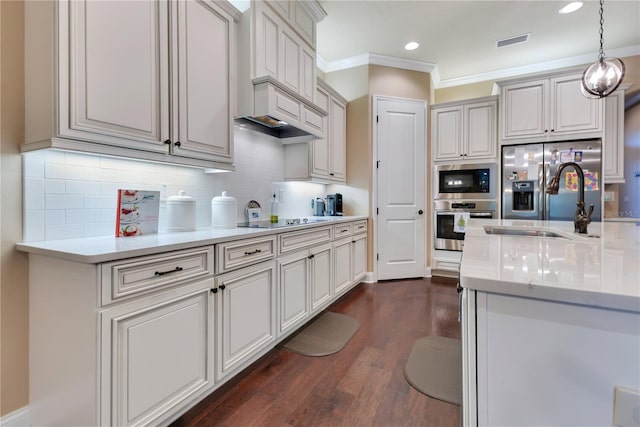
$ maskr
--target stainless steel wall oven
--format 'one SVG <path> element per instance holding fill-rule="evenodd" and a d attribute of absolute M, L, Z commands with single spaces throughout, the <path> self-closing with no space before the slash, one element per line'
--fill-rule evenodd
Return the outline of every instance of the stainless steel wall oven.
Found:
<path fill-rule="evenodd" d="M 496 212 L 496 201 L 475 201 L 453 200 L 434 200 L 434 248 L 440 250 L 461 251 L 464 238 L 464 233 L 459 233 L 454 231 L 454 226 L 456 213 L 469 213 L 469 218 L 484 218 L 488 219 L 495 218 Z"/>

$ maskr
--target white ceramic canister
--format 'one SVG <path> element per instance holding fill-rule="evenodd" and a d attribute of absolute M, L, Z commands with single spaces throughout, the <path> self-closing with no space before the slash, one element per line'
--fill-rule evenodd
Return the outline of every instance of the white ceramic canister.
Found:
<path fill-rule="evenodd" d="M 237 202 L 235 198 L 227 195 L 227 191 L 223 191 L 221 195 L 213 198 L 211 202 L 212 212 L 212 228 L 237 228 Z"/>
<path fill-rule="evenodd" d="M 196 230 L 196 200 L 192 197 L 185 195 L 185 190 L 180 190 L 177 196 L 171 196 L 167 198 L 167 208 L 168 218 L 167 231 L 173 232 L 192 231 Z"/>

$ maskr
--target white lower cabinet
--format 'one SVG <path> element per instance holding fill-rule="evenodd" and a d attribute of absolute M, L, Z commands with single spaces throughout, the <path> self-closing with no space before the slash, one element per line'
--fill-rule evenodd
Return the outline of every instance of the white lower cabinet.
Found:
<path fill-rule="evenodd" d="M 333 295 L 332 288 L 332 269 L 333 265 L 332 260 L 333 248 L 331 243 L 315 247 L 310 251 L 312 256 L 310 264 L 310 275 L 311 311 L 313 315 L 331 303 Z"/>
<path fill-rule="evenodd" d="M 338 296 L 344 293 L 362 280 L 366 274 L 367 253 L 366 222 L 359 222 L 350 225 L 349 231 L 345 233 L 349 236 L 334 242 L 334 295 Z M 347 229 L 336 226 L 336 233 Z M 350 235 L 353 230 L 356 234 Z"/>
<path fill-rule="evenodd" d="M 281 336 L 308 318 L 310 314 L 309 291 L 309 280 L 311 257 L 309 251 L 300 251 L 282 258 L 278 260 L 278 335 Z"/>
<path fill-rule="evenodd" d="M 144 299 L 105 310 L 100 313 L 102 352 L 101 380 L 102 402 L 101 425 L 138 425 L 155 424 L 170 414 L 174 409 L 213 385 L 214 380 L 213 327 L 213 301 L 210 290 L 213 286 L 213 279 L 207 279 L 170 292 L 152 301 Z"/>
<path fill-rule="evenodd" d="M 366 273 L 366 220 L 361 220 L 224 242 L 179 250 L 92 264 L 29 253 L 30 425 L 166 425 L 260 357 L 359 282 Z"/>
<path fill-rule="evenodd" d="M 275 261 L 271 260 L 224 274 L 216 277 L 216 340 L 217 346 L 216 379 L 221 380 L 239 368 L 270 345 L 276 339 L 276 300 Z"/>

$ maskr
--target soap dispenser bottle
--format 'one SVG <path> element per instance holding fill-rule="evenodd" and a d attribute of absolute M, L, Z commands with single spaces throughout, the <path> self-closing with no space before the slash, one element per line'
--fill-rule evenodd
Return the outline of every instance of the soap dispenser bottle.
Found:
<path fill-rule="evenodd" d="M 276 194 L 274 193 L 271 200 L 271 207 L 270 212 L 271 210 L 270 218 L 270 222 L 273 223 L 277 223 L 278 221 L 278 202 L 276 198 Z"/>

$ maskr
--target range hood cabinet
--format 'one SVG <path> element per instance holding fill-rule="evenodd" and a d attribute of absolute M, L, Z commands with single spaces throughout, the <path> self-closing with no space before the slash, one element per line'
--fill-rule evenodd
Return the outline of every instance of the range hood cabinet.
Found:
<path fill-rule="evenodd" d="M 259 132 L 282 140 L 282 143 L 300 143 L 325 138 L 326 117 L 328 113 L 316 105 L 311 104 L 306 100 L 298 95 L 293 93 L 271 78 L 263 78 L 253 80 L 253 114 L 242 115 L 236 118 L 235 122 L 237 126 Z"/>

